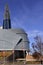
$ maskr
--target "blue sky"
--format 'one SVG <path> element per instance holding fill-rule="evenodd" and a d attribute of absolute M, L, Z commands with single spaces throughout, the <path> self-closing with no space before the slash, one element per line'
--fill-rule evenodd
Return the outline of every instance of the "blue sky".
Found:
<path fill-rule="evenodd" d="M 34 37 L 36 34 L 43 35 L 43 0 L 0 0 L 0 25 L 1 27 L 3 22 L 4 16 L 5 5 L 8 4 L 10 12 L 10 17 L 11 15 L 10 19 L 11 17 L 12 28 L 23 28 L 27 33 L 30 40 L 31 41 L 32 40 L 33 42 L 32 37 Z"/>
<path fill-rule="evenodd" d="M 10 10 L 11 20 L 12 24 L 12 28 L 19 27 L 23 28 L 27 31 L 28 30 L 36 30 L 43 31 L 43 0 L 1 0 L 0 3 L 0 26 L 1 26 L 3 21 L 3 17 L 4 13 L 3 15 L 4 11 L 4 9 L 7 2 L 8 5 Z"/>

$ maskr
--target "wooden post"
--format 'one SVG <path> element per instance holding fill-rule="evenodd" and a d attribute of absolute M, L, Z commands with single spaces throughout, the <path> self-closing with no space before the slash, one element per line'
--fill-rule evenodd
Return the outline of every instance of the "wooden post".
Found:
<path fill-rule="evenodd" d="M 14 65 L 14 50 L 12 51 L 13 53 L 13 65 Z"/>
<path fill-rule="evenodd" d="M 3 51 L 3 55 L 4 59 L 3 58 L 4 64 L 5 65 L 5 51 Z"/>
<path fill-rule="evenodd" d="M 25 50 L 23 50 L 24 56 L 24 64 L 26 64 L 25 52 Z"/>

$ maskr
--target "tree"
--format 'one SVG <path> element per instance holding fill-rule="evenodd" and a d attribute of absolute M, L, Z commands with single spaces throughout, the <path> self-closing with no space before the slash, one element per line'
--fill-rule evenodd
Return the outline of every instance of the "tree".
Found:
<path fill-rule="evenodd" d="M 39 57 L 42 57 L 43 53 L 43 44 L 41 36 L 37 36 L 35 37 L 34 38 L 35 42 L 33 44 L 32 42 L 32 47 L 34 51 L 33 56 L 36 58 L 40 58 L 41 62 L 42 65 L 42 59 Z"/>
<path fill-rule="evenodd" d="M 36 52 L 34 52 L 33 55 L 34 58 L 39 59 L 40 55 L 41 57 L 40 53 Z"/>

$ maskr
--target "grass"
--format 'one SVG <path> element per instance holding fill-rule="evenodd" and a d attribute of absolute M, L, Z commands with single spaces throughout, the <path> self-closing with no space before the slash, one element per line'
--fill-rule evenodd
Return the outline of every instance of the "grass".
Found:
<path fill-rule="evenodd" d="M 27 61 L 26 64 L 41 64 L 41 62 L 39 61 Z"/>

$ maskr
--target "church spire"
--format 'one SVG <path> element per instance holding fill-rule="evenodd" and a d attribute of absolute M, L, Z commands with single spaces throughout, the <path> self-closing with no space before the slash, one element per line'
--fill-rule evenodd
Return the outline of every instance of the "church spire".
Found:
<path fill-rule="evenodd" d="M 6 5 L 5 10 L 4 19 L 10 19 L 10 15 L 8 5 Z"/>
<path fill-rule="evenodd" d="M 6 5 L 5 10 L 3 23 L 3 29 L 10 29 L 11 27 L 11 23 L 9 10 L 8 5 Z"/>

